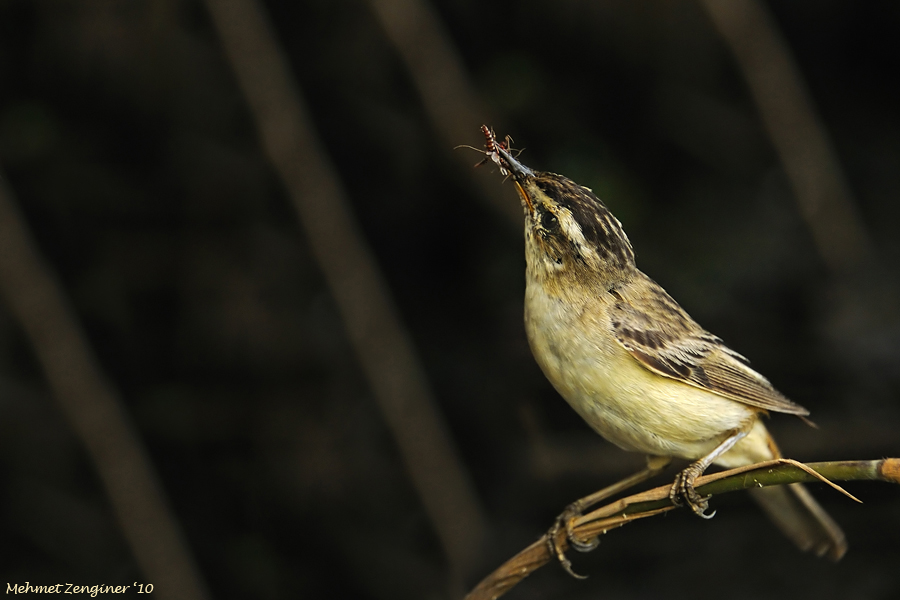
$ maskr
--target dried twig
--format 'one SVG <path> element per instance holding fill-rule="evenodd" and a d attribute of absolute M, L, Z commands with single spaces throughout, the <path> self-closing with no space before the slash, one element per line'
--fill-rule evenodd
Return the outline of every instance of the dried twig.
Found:
<path fill-rule="evenodd" d="M 870 461 L 843 461 L 803 464 L 787 460 L 774 460 L 704 476 L 697 479 L 696 488 L 701 495 L 710 496 L 757 487 L 824 480 L 833 481 L 865 480 L 882 481 L 900 484 L 900 459 L 890 458 Z M 575 521 L 573 533 L 579 541 L 586 541 L 633 521 L 657 515 L 676 508 L 669 500 L 670 485 L 664 485 L 617 501 L 593 511 Z M 520 552 L 484 579 L 466 596 L 466 600 L 493 600 L 503 595 L 523 579 L 552 560 L 546 533 L 539 540 Z M 561 528 L 555 540 L 562 550 L 568 547 L 565 528 Z"/>
<path fill-rule="evenodd" d="M 335 170 L 330 164 L 313 129 L 308 112 L 263 8 L 257 0 L 207 0 L 207 5 L 227 55 L 256 122 L 262 145 L 282 180 L 336 302 L 354 350 L 400 450 L 402 458 L 442 544 L 455 578 L 464 577 L 477 561 L 487 529 L 485 517 L 436 404 L 412 344 L 398 316 L 386 284 L 360 232 Z"/>
<path fill-rule="evenodd" d="M 855 207 L 852 195 L 831 142 L 816 112 L 788 46 L 764 4 L 756 0 L 701 0 L 710 17 L 734 55 L 751 91 L 766 130 L 785 169 L 801 212 L 813 236 L 818 252 L 831 270 L 845 278 L 857 270 L 872 268 L 874 253 L 870 239 Z"/>
<path fill-rule="evenodd" d="M 10 310 L 24 329 L 56 399 L 74 431 L 86 448 L 105 488 L 117 520 L 142 572 L 161 597 L 170 599 L 200 600 L 209 596 L 174 516 L 170 511 L 153 466 L 114 388 L 102 371 L 66 297 L 49 266 L 44 263 L 12 198 L 12 193 L 0 171 L 0 291 Z"/>

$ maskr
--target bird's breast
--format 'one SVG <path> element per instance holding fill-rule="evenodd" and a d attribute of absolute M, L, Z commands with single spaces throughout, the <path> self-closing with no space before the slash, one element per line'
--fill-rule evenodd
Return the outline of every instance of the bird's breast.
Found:
<path fill-rule="evenodd" d="M 730 431 L 747 426 L 757 415 L 750 407 L 718 395 L 657 374 L 640 365 L 616 339 L 613 333 L 605 293 L 561 295 L 542 283 L 529 280 L 526 287 L 525 322 L 529 342 L 537 362 L 554 387 L 587 423 L 605 438 L 624 449 L 649 454 L 696 459 L 710 452 Z"/>

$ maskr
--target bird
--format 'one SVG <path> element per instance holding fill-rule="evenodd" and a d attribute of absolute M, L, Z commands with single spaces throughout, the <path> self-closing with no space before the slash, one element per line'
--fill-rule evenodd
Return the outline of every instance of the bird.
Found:
<path fill-rule="evenodd" d="M 525 216 L 526 286 L 524 308 L 525 329 L 534 358 L 554 388 L 594 431 L 623 450 L 645 454 L 647 461 L 646 477 L 660 472 L 673 458 L 692 462 L 676 476 L 669 495 L 674 504 L 687 504 L 699 517 L 710 518 L 707 499 L 696 493 L 693 483 L 712 463 L 728 469 L 782 457 L 762 418 L 773 412 L 806 418 L 810 411 L 785 397 L 742 356 L 699 325 L 661 286 L 636 267 L 634 250 L 619 220 L 591 190 L 559 174 L 533 170 L 521 163 L 508 142 L 497 142 L 491 129 L 484 126 L 486 162 L 492 162 L 515 184 Z M 750 489 L 751 495 L 774 522 L 799 548 L 838 561 L 848 548 L 844 532 L 801 484 Z M 571 545 L 584 551 L 595 546 L 572 538 L 571 523 L 586 504 L 575 503 L 560 516 L 567 528 Z M 568 572 L 576 576 L 551 535 L 551 546 Z"/>

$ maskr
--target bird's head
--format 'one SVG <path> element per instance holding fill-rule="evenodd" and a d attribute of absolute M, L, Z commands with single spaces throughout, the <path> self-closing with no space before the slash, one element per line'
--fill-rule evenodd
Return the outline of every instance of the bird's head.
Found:
<path fill-rule="evenodd" d="M 543 281 L 568 280 L 607 284 L 613 284 L 631 277 L 636 268 L 632 247 L 620 223 L 592 191 L 563 176 L 554 173 L 534 171 L 522 164 L 504 147 L 498 145 L 496 149 L 502 167 L 512 178 L 520 195 L 525 215 L 526 258 L 530 275 Z"/>

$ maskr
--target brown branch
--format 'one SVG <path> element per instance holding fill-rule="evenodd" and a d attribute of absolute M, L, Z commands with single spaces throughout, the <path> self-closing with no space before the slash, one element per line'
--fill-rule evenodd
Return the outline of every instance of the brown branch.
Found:
<path fill-rule="evenodd" d="M 805 87 L 801 73 L 765 4 L 757 0 L 701 0 L 714 24 L 734 55 L 752 94 L 767 132 L 785 169 L 802 215 L 813 236 L 818 252 L 831 270 L 842 276 L 852 275 L 856 269 L 871 269 L 874 256 L 872 243 L 858 213 L 835 151 Z"/>
<path fill-rule="evenodd" d="M 226 54 L 256 122 L 262 146 L 274 166 L 293 203 L 300 222 L 337 305 L 351 343 L 385 419 L 399 447 L 403 461 L 448 557 L 453 578 L 465 577 L 477 561 L 487 530 L 487 521 L 439 411 L 411 341 L 400 320 L 386 284 L 362 236 L 334 167 L 330 164 L 315 133 L 308 111 L 266 14 L 257 0 L 207 0 L 207 5 Z"/>
<path fill-rule="evenodd" d="M 780 460 L 769 461 L 700 477 L 696 482 L 696 489 L 701 495 L 709 496 L 763 486 L 823 480 L 834 481 L 865 480 L 882 481 L 900 484 L 900 459 L 890 458 L 873 461 L 838 461 L 803 465 L 794 461 Z M 572 533 L 580 541 L 588 541 L 597 536 L 634 521 L 664 513 L 675 508 L 669 500 L 670 485 L 665 485 L 618 500 L 576 519 Z M 520 552 L 484 579 L 466 596 L 465 600 L 493 600 L 503 595 L 527 576 L 552 560 L 547 534 Z M 569 546 L 564 527 L 557 534 L 556 544 L 563 550 Z"/>
<path fill-rule="evenodd" d="M 177 522 L 169 508 L 154 468 L 122 404 L 118 393 L 103 372 L 75 315 L 51 269 L 43 260 L 14 202 L 12 193 L 0 170 L 0 291 L 11 312 L 21 325 L 46 376 L 58 404 L 77 436 L 85 446 L 109 498 L 115 516 L 142 572 L 161 597 L 170 599 L 200 600 L 209 596 Z"/>

